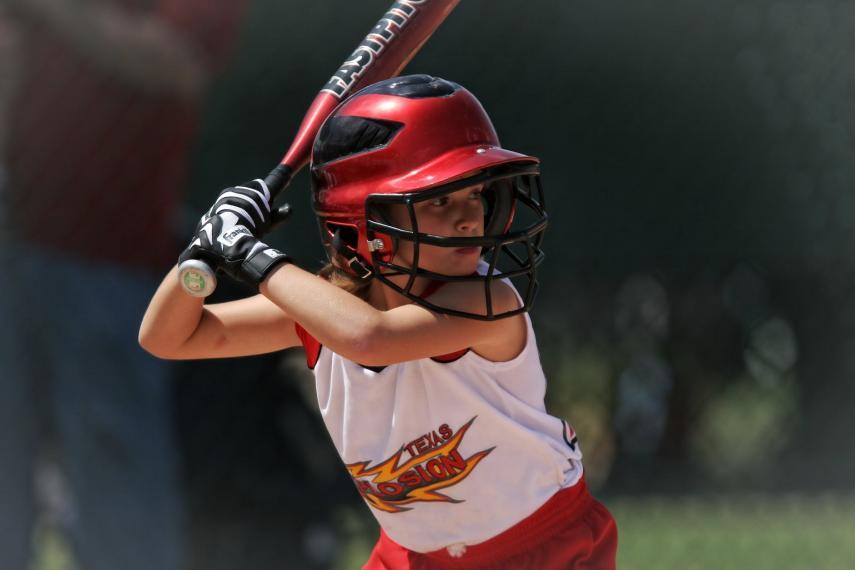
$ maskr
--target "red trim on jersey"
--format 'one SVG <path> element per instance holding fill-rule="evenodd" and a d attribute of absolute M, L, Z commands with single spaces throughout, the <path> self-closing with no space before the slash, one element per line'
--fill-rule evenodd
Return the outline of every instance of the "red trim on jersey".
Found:
<path fill-rule="evenodd" d="M 314 369 L 319 358 L 322 345 L 303 328 L 299 323 L 295 322 L 295 329 L 296 333 L 300 339 L 306 353 L 306 361 L 309 369 Z"/>
<path fill-rule="evenodd" d="M 467 348 L 458 351 L 443 355 L 431 357 L 431 361 L 432 360 L 436 362 L 445 364 L 453 362 L 461 358 L 471 350 Z"/>

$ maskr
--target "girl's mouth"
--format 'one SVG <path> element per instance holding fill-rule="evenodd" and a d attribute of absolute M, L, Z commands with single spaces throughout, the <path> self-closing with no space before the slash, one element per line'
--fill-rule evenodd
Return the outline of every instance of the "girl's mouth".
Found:
<path fill-rule="evenodd" d="M 458 248 L 454 250 L 457 254 L 464 255 L 480 254 L 482 248 L 473 246 L 473 247 Z"/>

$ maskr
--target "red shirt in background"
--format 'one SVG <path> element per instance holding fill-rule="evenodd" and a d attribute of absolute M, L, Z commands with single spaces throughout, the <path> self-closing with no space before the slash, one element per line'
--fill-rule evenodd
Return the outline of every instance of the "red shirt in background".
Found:
<path fill-rule="evenodd" d="M 19 238 L 76 256 L 142 268 L 162 270 L 177 257 L 174 229 L 176 212 L 186 181 L 189 153 L 196 129 L 198 104 L 170 95 L 154 94 L 131 85 L 92 64 L 49 30 L 34 26 L 24 30 L 24 83 L 14 107 L 10 130 L 9 185 L 11 219 Z M 245 7 L 245 0 L 160 0 L 148 9 L 185 38 L 214 70 L 224 62 L 232 47 Z M 139 0 L 116 0 L 121 8 L 141 12 Z"/>

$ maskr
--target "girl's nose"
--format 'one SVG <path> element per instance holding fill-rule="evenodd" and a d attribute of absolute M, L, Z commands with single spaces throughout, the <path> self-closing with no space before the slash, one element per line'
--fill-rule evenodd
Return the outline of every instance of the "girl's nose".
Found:
<path fill-rule="evenodd" d="M 474 207 L 467 204 L 459 211 L 456 224 L 457 231 L 463 233 L 469 233 L 477 229 L 480 222 L 483 216 L 483 213 L 480 208 Z"/>

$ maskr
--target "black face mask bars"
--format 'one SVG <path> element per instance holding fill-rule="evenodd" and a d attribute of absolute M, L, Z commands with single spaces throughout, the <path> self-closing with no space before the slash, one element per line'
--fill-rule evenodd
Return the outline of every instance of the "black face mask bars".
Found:
<path fill-rule="evenodd" d="M 500 165 L 471 177 L 419 192 L 399 194 L 376 194 L 368 197 L 366 203 L 368 237 L 373 240 L 378 233 L 390 236 L 394 242 L 405 240 L 413 244 L 412 268 L 384 260 L 382 252 L 372 251 L 372 263 L 378 280 L 409 299 L 438 313 L 482 320 L 494 320 L 509 317 L 529 310 L 537 293 L 536 269 L 545 257 L 541 247 L 547 223 L 543 192 L 537 163 Z M 484 184 L 485 216 L 485 235 L 481 237 L 452 237 L 427 234 L 419 231 L 414 204 L 436 198 L 462 189 Z M 483 282 L 484 306 L 481 312 L 463 311 L 437 305 L 412 293 L 417 276 L 441 283 L 464 282 Z M 471 275 L 455 276 L 436 273 L 418 268 L 421 244 L 449 248 L 481 247 L 482 253 L 479 271 Z M 523 306 L 496 314 L 492 292 L 493 280 L 509 279 L 517 282 Z M 385 212 L 394 205 L 407 207 L 412 231 L 391 225 Z M 402 286 L 393 282 L 389 277 L 407 275 L 408 281 Z M 513 224 L 507 224 L 513 215 Z"/>

